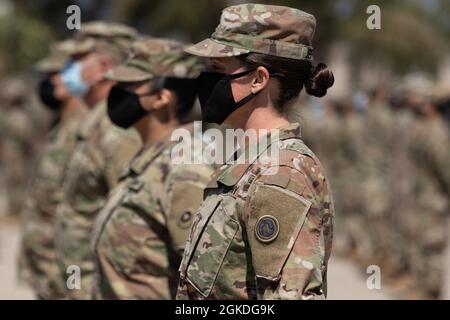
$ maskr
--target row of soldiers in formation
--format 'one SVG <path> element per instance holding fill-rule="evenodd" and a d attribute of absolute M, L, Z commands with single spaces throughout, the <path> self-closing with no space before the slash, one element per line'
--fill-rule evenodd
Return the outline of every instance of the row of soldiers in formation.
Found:
<path fill-rule="evenodd" d="M 449 124 L 438 107 L 450 98 L 445 92 L 437 91 L 428 83 L 416 77 L 394 89 L 381 86 L 371 92 L 364 108 L 356 108 L 344 103 L 328 104 L 318 122 L 317 114 L 308 111 L 302 115 L 306 119 L 304 127 L 305 140 L 321 158 L 331 181 L 338 216 L 334 246 L 334 253 L 355 259 L 365 274 L 367 266 L 378 265 L 381 270 L 383 288 L 389 288 L 394 297 L 408 299 L 433 299 L 449 297 L 449 252 L 450 168 L 450 137 Z"/>
<path fill-rule="evenodd" d="M 177 69 L 177 77 L 194 78 L 203 67 L 199 61 L 186 60 L 181 44 L 153 39 L 134 41 L 135 31 L 113 24 L 87 23 L 75 38 L 58 44 L 48 58 L 37 65 L 37 70 L 53 80 L 41 83 L 41 97 L 59 116 L 59 121 L 50 133 L 34 174 L 23 213 L 25 224 L 22 254 L 20 260 L 22 276 L 30 282 L 40 298 L 174 298 L 177 287 L 181 255 L 198 207 L 202 200 L 205 187 L 209 186 L 199 213 L 209 218 L 213 212 L 228 213 L 229 203 L 210 199 L 210 176 L 218 167 L 203 165 L 173 165 L 169 159 L 173 144 L 167 138 L 174 129 L 187 124 L 193 101 L 191 84 L 184 80 L 182 88 L 166 83 L 164 87 L 186 101 L 177 106 L 176 121 L 166 115 L 168 110 L 152 111 L 165 126 L 158 126 L 154 119 L 148 131 L 144 130 L 146 113 L 137 108 L 136 97 L 123 103 L 122 113 L 107 108 L 108 81 L 114 80 L 146 99 L 146 90 L 137 88 L 141 82 L 154 82 L 155 76 L 174 77 L 173 69 Z M 449 137 L 448 128 L 429 99 L 422 93 L 424 88 L 410 87 L 400 103 L 390 104 L 383 92 L 374 92 L 363 115 L 344 104 L 329 105 L 322 114 L 309 113 L 301 102 L 302 133 L 307 144 L 320 156 L 330 180 L 339 215 L 334 252 L 351 256 L 365 268 L 373 264 L 381 267 L 383 284 L 390 283 L 402 298 L 437 298 L 441 296 L 446 268 L 444 254 L 448 240 L 448 214 L 450 202 Z M 272 265 L 273 255 L 280 248 L 280 235 L 268 242 L 261 241 L 274 236 L 273 228 L 259 234 L 254 226 L 249 234 L 246 223 L 268 227 L 277 226 L 284 232 L 288 217 L 277 216 L 277 203 L 284 194 L 272 194 L 262 187 L 259 191 L 264 198 L 255 197 L 256 204 L 271 208 L 267 213 L 241 220 L 245 236 L 232 241 L 225 241 L 233 228 L 232 220 L 212 220 L 208 230 L 193 236 L 201 239 L 201 251 L 189 253 L 195 263 L 184 267 L 191 286 L 188 296 L 198 298 L 300 297 L 284 286 L 282 290 L 254 292 L 249 289 L 259 288 L 236 266 L 249 261 L 237 259 L 239 250 L 252 257 L 252 268 L 263 268 L 249 273 L 251 278 L 273 281 L 259 261 Z M 302 297 L 324 297 L 304 289 L 311 285 L 325 289 L 327 256 L 316 262 L 314 255 L 306 258 L 300 253 L 286 267 L 298 266 L 298 273 L 322 269 L 306 282 L 303 274 L 294 286 Z M 103 68 L 87 59 L 91 74 L 83 74 L 92 88 L 82 88 L 65 73 L 65 81 L 60 80 L 62 72 L 69 68 L 67 60 L 82 60 L 94 54 L 112 59 Z M 217 183 L 224 189 L 233 187 L 236 195 L 244 194 L 228 181 L 248 189 L 244 181 L 237 183 L 240 167 Z M 67 284 L 71 264 L 81 268 L 81 289 L 69 290 Z M 256 179 L 250 174 L 251 179 L 290 190 L 298 190 L 293 182 L 273 178 Z M 133 56 L 121 64 L 124 55 L 119 49 L 108 47 L 112 39 L 122 44 L 117 48 L 132 48 Z M 221 46 L 218 50 L 226 55 L 243 54 L 242 47 Z M 204 57 L 216 53 L 215 48 L 204 42 L 197 46 Z M 124 102 L 124 94 L 115 88 L 109 98 Z M 247 234 L 256 238 L 248 246 L 254 250 L 243 249 Z M 237 25 L 231 38 L 235 41 L 243 34 Z M 178 53 L 183 57 L 182 64 L 172 64 Z M 303 154 L 315 159 L 311 151 L 301 148 Z M 258 44 L 246 42 L 250 49 L 260 48 Z M 17 169 L 17 175 L 9 173 L 15 180 L 24 172 Z M 224 263 L 228 273 L 219 271 Z M 302 206 L 296 203 L 296 215 Z M 324 245 L 317 245 L 328 255 Z M 135 129 L 120 129 L 132 125 Z M 17 189 L 13 195 L 22 195 Z"/>
<path fill-rule="evenodd" d="M 147 37 L 124 25 L 102 22 L 84 23 L 73 38 L 56 44 L 46 58 L 35 67 L 44 76 L 38 88 L 41 100 L 58 115 L 59 120 L 48 135 L 31 180 L 22 214 L 24 225 L 22 246 L 19 263 L 21 277 L 30 284 L 41 299 L 254 299 L 321 299 L 326 297 L 326 277 L 333 233 L 334 208 L 328 181 L 317 157 L 301 140 L 299 124 L 287 121 L 288 104 L 297 98 L 303 86 L 308 94 L 321 97 L 334 82 L 333 74 L 325 64 L 312 65 L 312 40 L 316 24 L 315 17 L 301 10 L 286 7 L 254 4 L 244 4 L 225 8 L 219 26 L 210 38 L 188 48 L 177 41 Z M 244 160 L 225 164 L 175 164 L 171 157 L 177 142 L 170 139 L 173 130 L 182 128 L 191 133 L 194 144 L 203 145 L 204 141 L 193 133 L 192 124 L 187 121 L 198 93 L 204 121 L 248 130 L 279 129 L 279 135 L 269 145 L 259 146 L 258 152 L 278 148 L 278 166 L 264 163 L 244 152 L 235 154 Z"/>

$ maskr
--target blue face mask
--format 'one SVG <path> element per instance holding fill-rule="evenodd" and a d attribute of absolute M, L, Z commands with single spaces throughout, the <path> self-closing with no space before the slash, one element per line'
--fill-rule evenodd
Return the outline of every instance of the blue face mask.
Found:
<path fill-rule="evenodd" d="M 61 74 L 61 78 L 63 83 L 66 87 L 70 94 L 74 96 L 84 96 L 87 92 L 89 88 L 88 84 L 82 79 L 81 75 L 82 67 L 81 63 L 74 61 L 69 61 L 63 68 Z"/>

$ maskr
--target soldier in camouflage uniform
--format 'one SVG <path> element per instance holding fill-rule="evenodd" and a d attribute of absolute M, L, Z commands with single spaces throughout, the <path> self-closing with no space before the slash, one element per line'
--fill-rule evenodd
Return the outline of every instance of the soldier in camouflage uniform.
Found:
<path fill-rule="evenodd" d="M 49 132 L 46 144 L 37 162 L 33 178 L 30 184 L 22 216 L 24 221 L 22 248 L 19 264 L 22 277 L 26 278 L 35 291 L 38 298 L 43 299 L 53 299 L 63 297 L 61 291 L 62 284 L 54 281 L 58 279 L 58 271 L 55 260 L 55 249 L 54 245 L 56 209 L 62 197 L 61 187 L 67 164 L 75 145 L 76 139 L 76 129 L 86 112 L 84 105 L 79 98 L 71 96 L 61 82 L 60 72 L 65 61 L 66 56 L 64 47 L 71 44 L 67 41 L 56 44 L 52 49 L 50 55 L 37 64 L 36 70 L 44 75 L 40 87 L 40 94 L 42 102 L 53 112 L 58 120 L 57 125 Z"/>
<path fill-rule="evenodd" d="M 340 114 L 334 109 L 334 104 L 330 104 L 326 113 L 319 118 L 313 116 L 310 111 L 303 112 L 305 123 L 302 132 L 306 142 L 322 160 L 322 164 L 326 168 L 330 182 L 333 186 L 333 194 L 335 198 L 335 211 L 338 212 L 340 218 L 335 225 L 336 236 L 333 243 L 334 252 L 341 255 L 352 256 L 361 254 L 366 255 L 372 253 L 372 245 L 365 229 L 366 221 L 364 199 L 361 195 L 361 185 L 357 183 L 349 183 L 349 181 L 361 181 L 363 169 L 363 162 L 361 158 L 364 154 L 360 137 L 364 129 L 365 119 L 359 114 L 351 113 L 346 115 Z"/>
<path fill-rule="evenodd" d="M 277 129 L 268 136 L 270 143 L 262 143 L 262 136 L 251 144 L 247 143 L 240 155 L 236 154 L 237 162 L 223 166 L 206 188 L 204 200 L 195 217 L 180 267 L 180 280 L 177 299 L 322 299 L 326 297 L 327 265 L 331 250 L 334 209 L 328 181 L 317 157 L 301 140 L 299 124 L 287 122 L 287 107 L 299 94 L 304 84 L 307 93 L 321 97 L 334 82 L 333 75 L 323 63 L 312 68 L 311 43 L 316 24 L 314 16 L 299 10 L 286 7 L 254 4 L 243 4 L 224 9 L 220 23 L 212 37 L 188 49 L 191 54 L 210 57 L 212 73 L 205 73 L 200 76 L 199 98 L 204 119 L 219 123 L 224 121 L 231 126 L 262 134 L 261 129 Z M 272 156 L 274 149 L 278 151 L 278 163 L 262 161 L 266 152 Z M 247 156 L 252 144 L 258 145 L 256 157 Z"/>
<path fill-rule="evenodd" d="M 35 149 L 37 149 L 41 132 L 37 132 L 31 109 L 29 95 L 26 85 L 25 79 L 20 77 L 6 77 L 0 84 L 0 101 L 2 114 L 0 118 L 0 175 L 2 175 L 5 191 L 6 213 L 18 215 L 22 207 L 24 193 L 22 192 L 25 187 L 29 176 Z"/>
<path fill-rule="evenodd" d="M 402 212 L 408 215 L 408 220 L 403 222 L 404 237 L 407 244 L 406 251 L 412 275 L 416 283 L 416 287 L 420 289 L 420 297 L 437 299 L 442 294 L 445 268 L 444 256 L 448 238 L 448 230 L 450 203 L 450 171 L 448 167 L 450 160 L 449 148 L 450 144 L 450 131 L 433 104 L 429 93 L 415 90 L 410 93 L 407 104 L 417 116 L 410 120 L 404 128 L 403 135 L 409 137 L 406 144 L 406 152 L 409 158 L 409 167 L 413 168 L 413 175 L 410 171 L 403 174 L 407 178 L 409 195 L 405 200 Z M 403 171 L 407 170 L 404 165 Z"/>
<path fill-rule="evenodd" d="M 106 77 L 119 81 L 119 86 L 111 92 L 108 106 L 111 119 L 121 126 L 134 125 L 141 135 L 144 147 L 138 152 L 120 178 L 120 183 L 112 192 L 96 223 L 96 230 L 93 243 L 97 266 L 97 282 L 94 288 L 94 298 L 105 299 L 174 299 L 178 282 L 178 268 L 193 216 L 202 199 L 203 191 L 213 172 L 212 166 L 200 164 L 175 164 L 172 158 L 179 140 L 172 140 L 171 135 L 174 131 L 181 128 L 188 133 L 189 140 L 195 144 L 194 139 L 201 139 L 193 135 L 192 124 L 182 124 L 183 117 L 192 109 L 196 97 L 195 78 L 200 72 L 203 65 L 197 58 L 184 53 L 184 46 L 177 42 L 159 39 L 137 41 L 132 47 L 131 58 L 123 65 L 111 71 Z M 135 114 L 135 106 L 130 97 L 139 97 L 139 108 L 142 112 Z M 201 163 L 201 158 L 197 160 L 191 163 Z M 195 158 L 202 154 L 194 153 Z M 130 121 L 123 122 L 126 117 Z"/>
<path fill-rule="evenodd" d="M 366 264 L 381 264 L 385 272 L 394 258 L 401 258 L 400 255 L 395 255 L 389 254 L 389 251 L 394 248 L 396 242 L 391 238 L 399 235 L 393 229 L 397 226 L 392 222 L 396 218 L 393 209 L 393 202 L 394 196 L 392 192 L 393 164 L 391 154 L 385 152 L 393 147 L 394 137 L 395 115 L 386 104 L 375 103 L 369 106 L 366 116 L 359 131 L 359 135 L 353 138 L 356 144 L 359 144 L 359 150 L 365 150 L 361 154 L 362 174 L 360 178 L 362 184 L 361 188 L 360 197 L 364 199 L 365 208 L 363 213 L 367 223 L 372 227 L 368 230 L 364 228 L 363 224 L 359 225 L 360 231 L 364 232 L 369 241 L 367 246 L 358 251 L 362 259 Z"/>
<path fill-rule="evenodd" d="M 363 193 L 366 205 L 366 223 L 371 226 L 367 233 L 373 248 L 364 258 L 365 266 L 369 264 L 378 264 L 382 269 L 384 279 L 393 287 L 400 298 L 438 298 L 442 286 L 443 276 L 443 258 L 447 237 L 449 185 L 450 185 L 449 171 L 444 163 L 449 163 L 450 157 L 444 146 L 449 144 L 448 130 L 431 103 L 429 95 L 432 89 L 421 82 L 420 87 L 407 83 L 405 100 L 398 111 L 392 112 L 386 104 L 372 105 L 369 109 L 362 136 L 364 170 L 362 175 Z M 431 116 L 423 115 L 420 109 L 431 110 Z M 420 114 L 419 118 L 413 115 Z"/>
<path fill-rule="evenodd" d="M 67 280 L 67 268 L 74 265 L 81 269 L 81 289 L 66 290 L 67 297 L 75 299 L 87 299 L 91 297 L 92 275 L 94 267 L 90 243 L 94 221 L 98 213 L 103 206 L 108 192 L 116 185 L 121 169 L 131 158 L 139 148 L 140 142 L 137 133 L 133 130 L 124 130 L 112 124 L 107 115 L 106 108 L 106 99 L 110 89 L 116 82 L 102 78 L 104 73 L 124 61 L 129 46 L 136 35 L 135 30 L 125 26 L 100 22 L 91 22 L 83 25 L 76 36 L 71 52 L 72 62 L 66 65 L 62 72 L 63 82 L 74 95 L 82 95 L 86 104 L 90 109 L 84 121 L 77 130 L 77 140 L 74 152 L 69 162 L 66 176 L 63 183 L 64 196 L 58 208 L 56 238 L 57 258 L 62 279 Z"/>

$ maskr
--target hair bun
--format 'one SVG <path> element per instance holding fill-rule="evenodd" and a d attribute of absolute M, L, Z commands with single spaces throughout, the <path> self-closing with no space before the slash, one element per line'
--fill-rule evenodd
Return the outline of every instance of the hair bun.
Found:
<path fill-rule="evenodd" d="M 331 87 L 334 83 L 334 76 L 332 72 L 325 63 L 320 63 L 314 67 L 306 81 L 305 86 L 306 92 L 310 95 L 318 97 L 322 97 L 326 95 L 327 89 Z"/>

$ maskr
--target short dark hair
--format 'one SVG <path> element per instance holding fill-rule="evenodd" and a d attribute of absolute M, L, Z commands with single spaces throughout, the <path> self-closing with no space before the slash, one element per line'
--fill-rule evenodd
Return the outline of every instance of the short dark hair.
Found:
<path fill-rule="evenodd" d="M 177 119 L 181 122 L 188 116 L 194 105 L 197 95 L 197 91 L 195 81 L 195 79 L 186 78 L 164 77 L 159 78 L 155 79 L 155 89 L 160 90 L 165 88 L 174 92 L 176 96 L 177 100 L 177 108 L 176 115 Z"/>

